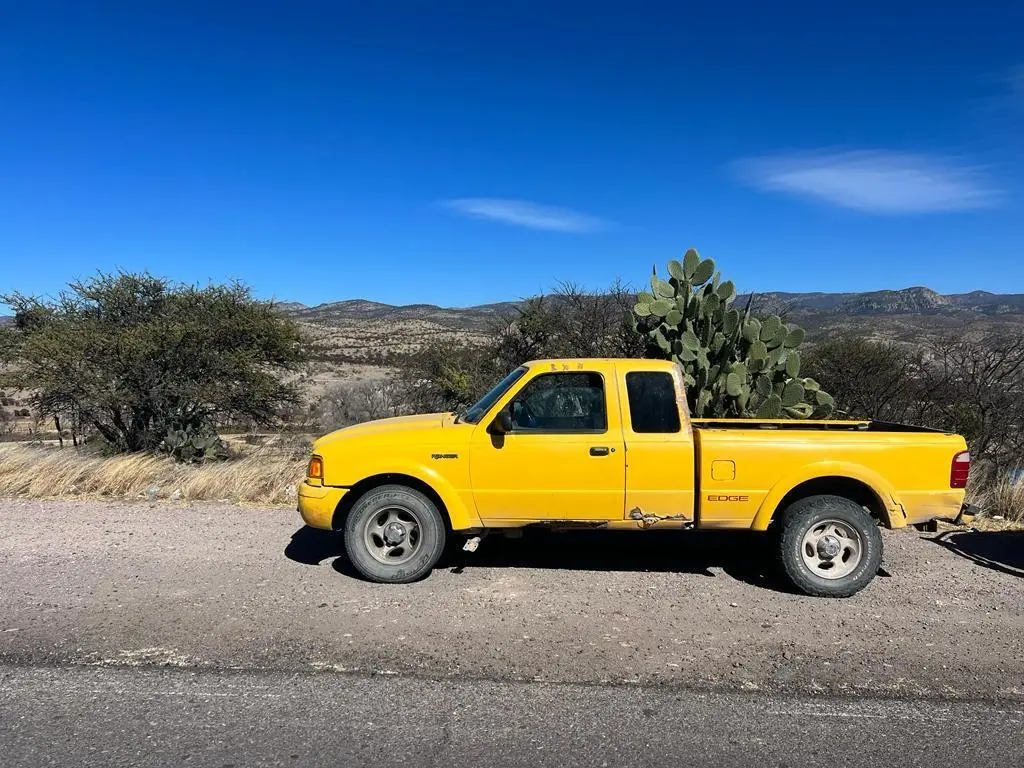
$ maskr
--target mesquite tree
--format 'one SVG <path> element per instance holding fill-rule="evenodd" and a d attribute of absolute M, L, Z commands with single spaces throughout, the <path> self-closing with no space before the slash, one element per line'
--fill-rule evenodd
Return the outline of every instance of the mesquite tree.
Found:
<path fill-rule="evenodd" d="M 98 432 L 117 450 L 134 451 L 164 447 L 190 456 L 213 445 L 217 425 L 236 419 L 271 424 L 282 406 L 300 401 L 296 386 L 282 379 L 304 360 L 304 346 L 298 325 L 282 316 L 270 302 L 254 299 L 248 289 L 238 284 L 201 286 L 179 285 L 148 274 L 105 274 L 73 283 L 55 299 L 34 298 L 17 293 L 1 298 L 16 311 L 14 326 L 2 329 L 0 383 L 27 392 L 33 405 L 42 416 L 66 415 Z"/>

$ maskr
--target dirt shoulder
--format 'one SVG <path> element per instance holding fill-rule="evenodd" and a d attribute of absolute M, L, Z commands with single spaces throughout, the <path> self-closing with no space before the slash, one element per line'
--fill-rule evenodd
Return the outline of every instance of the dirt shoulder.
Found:
<path fill-rule="evenodd" d="M 887 573 L 854 598 L 839 601 L 807 598 L 785 592 L 769 577 L 758 537 L 702 534 L 546 534 L 517 540 L 487 539 L 476 554 L 461 556 L 419 583 L 399 586 L 372 585 L 352 578 L 336 538 L 304 528 L 289 510 L 193 505 L 5 500 L 0 506 L 0 660 L 13 663 L 336 671 L 446 678 L 681 685 L 704 688 L 968 697 L 1024 698 L 1024 534 L 1016 532 L 921 534 L 911 531 L 885 532 Z"/>

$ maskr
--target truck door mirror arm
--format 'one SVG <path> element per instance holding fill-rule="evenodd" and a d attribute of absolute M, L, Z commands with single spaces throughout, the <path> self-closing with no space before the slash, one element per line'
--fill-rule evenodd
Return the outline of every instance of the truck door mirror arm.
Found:
<path fill-rule="evenodd" d="M 495 416 L 488 426 L 487 431 L 494 435 L 503 435 L 513 430 L 513 424 L 511 414 L 508 408 L 502 408 Z"/>

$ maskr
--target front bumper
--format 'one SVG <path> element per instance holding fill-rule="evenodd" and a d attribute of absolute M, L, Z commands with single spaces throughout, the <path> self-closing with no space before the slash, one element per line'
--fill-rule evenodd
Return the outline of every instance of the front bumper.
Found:
<path fill-rule="evenodd" d="M 303 481 L 298 487 L 298 510 L 304 522 L 311 527 L 326 530 L 332 530 L 334 514 L 338 506 L 348 489 L 328 486 L 313 486 Z"/>

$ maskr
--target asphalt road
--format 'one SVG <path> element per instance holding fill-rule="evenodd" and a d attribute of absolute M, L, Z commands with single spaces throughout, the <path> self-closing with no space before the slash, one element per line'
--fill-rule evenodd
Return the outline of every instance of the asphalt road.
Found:
<path fill-rule="evenodd" d="M 260 766 L 264 765 L 459 766 L 716 766 L 936 766 L 940 765 L 1017 766 L 1024 752 L 1024 706 L 889 699 L 830 700 L 809 697 L 675 690 L 655 687 L 491 682 L 451 682 L 344 675 L 89 668 L 7 668 L 0 671 L 0 737 L 4 766 L 162 765 Z"/>
<path fill-rule="evenodd" d="M 790 594 L 773 578 L 758 537 L 587 533 L 486 540 L 476 554 L 456 557 L 420 583 L 397 586 L 371 585 L 353 578 L 335 537 L 301 528 L 292 511 L 197 505 L 6 501 L 0 515 L 0 765 L 91 764 L 382 764 L 805 765 L 1017 764 L 1024 751 L 1024 542 L 1019 534 L 890 532 L 885 534 L 886 574 L 849 600 L 819 600 Z"/>

